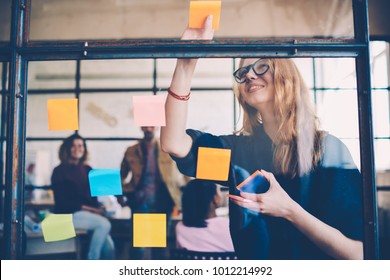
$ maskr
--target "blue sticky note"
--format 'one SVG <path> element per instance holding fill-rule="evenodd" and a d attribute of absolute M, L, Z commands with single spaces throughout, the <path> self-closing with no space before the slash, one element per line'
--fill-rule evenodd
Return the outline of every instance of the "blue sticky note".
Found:
<path fill-rule="evenodd" d="M 91 196 L 96 196 L 117 195 L 122 195 L 122 189 L 120 173 L 120 169 L 93 169 L 88 174 L 91 192 Z"/>
<path fill-rule="evenodd" d="M 251 193 L 263 193 L 267 192 L 270 186 L 269 182 L 263 177 L 261 173 L 257 170 L 250 176 L 240 184 L 236 187 L 241 191 Z"/>

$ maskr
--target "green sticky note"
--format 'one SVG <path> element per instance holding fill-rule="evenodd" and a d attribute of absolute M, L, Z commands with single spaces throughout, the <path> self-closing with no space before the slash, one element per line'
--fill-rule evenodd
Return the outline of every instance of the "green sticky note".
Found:
<path fill-rule="evenodd" d="M 45 242 L 51 242 L 64 240 L 72 238 L 76 236 L 76 235 L 73 223 L 73 219 L 72 214 L 51 214 L 45 218 L 42 222 L 41 227 L 42 225 L 42 230 Z"/>

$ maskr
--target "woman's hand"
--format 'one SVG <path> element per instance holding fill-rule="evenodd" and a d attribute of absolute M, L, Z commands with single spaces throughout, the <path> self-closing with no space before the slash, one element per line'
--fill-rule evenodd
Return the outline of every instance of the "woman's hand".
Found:
<path fill-rule="evenodd" d="M 214 31 L 212 28 L 212 15 L 209 15 L 206 19 L 204 24 L 204 28 L 186 28 L 181 38 L 181 40 L 212 40 L 214 35 Z"/>
<path fill-rule="evenodd" d="M 293 210 L 296 203 L 284 190 L 277 181 L 272 173 L 261 170 L 261 174 L 269 181 L 270 185 L 269 190 L 265 193 L 261 194 L 257 194 L 241 192 L 241 196 L 246 199 L 240 201 L 233 199 L 233 202 L 241 206 L 249 209 L 253 211 L 276 217 L 287 218 L 291 215 Z"/>

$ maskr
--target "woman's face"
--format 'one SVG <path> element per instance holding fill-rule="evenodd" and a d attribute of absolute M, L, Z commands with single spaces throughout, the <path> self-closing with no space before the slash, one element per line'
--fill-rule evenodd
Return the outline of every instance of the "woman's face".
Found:
<path fill-rule="evenodd" d="M 252 68 L 245 75 L 246 79 L 245 82 L 239 85 L 239 89 L 246 103 L 254 108 L 258 108 L 258 105 L 266 103 L 272 103 L 274 100 L 274 86 L 272 74 L 269 69 L 265 74 L 261 75 L 257 75 Z M 254 63 L 259 60 L 257 58 L 249 58 L 244 60 L 242 67 L 245 67 Z M 264 60 L 264 64 L 267 64 L 267 60 Z"/>
<path fill-rule="evenodd" d="M 73 144 L 71 148 L 71 155 L 70 155 L 73 160 L 75 160 L 79 161 L 84 155 L 85 151 L 84 147 L 84 143 L 83 140 L 79 139 L 74 139 L 73 142 Z"/>

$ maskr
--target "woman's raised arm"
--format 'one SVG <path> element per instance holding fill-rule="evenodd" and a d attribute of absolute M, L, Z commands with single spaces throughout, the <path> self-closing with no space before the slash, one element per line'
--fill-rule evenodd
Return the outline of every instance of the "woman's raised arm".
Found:
<path fill-rule="evenodd" d="M 192 145 L 192 138 L 186 134 L 185 129 L 186 131 L 188 100 L 180 100 L 179 96 L 185 96 L 189 94 L 191 88 L 192 78 L 196 67 L 197 59 L 178 59 L 171 83 L 169 90 L 173 93 L 172 94 L 168 94 L 165 105 L 166 115 L 166 126 L 161 128 L 161 144 L 163 150 L 177 157 L 183 157 L 187 155 L 190 150 Z M 187 28 L 184 32 L 181 39 L 184 40 L 212 40 L 214 32 L 212 28 L 212 16 L 209 16 L 206 20 L 203 28 L 196 29 L 194 28 Z"/>

